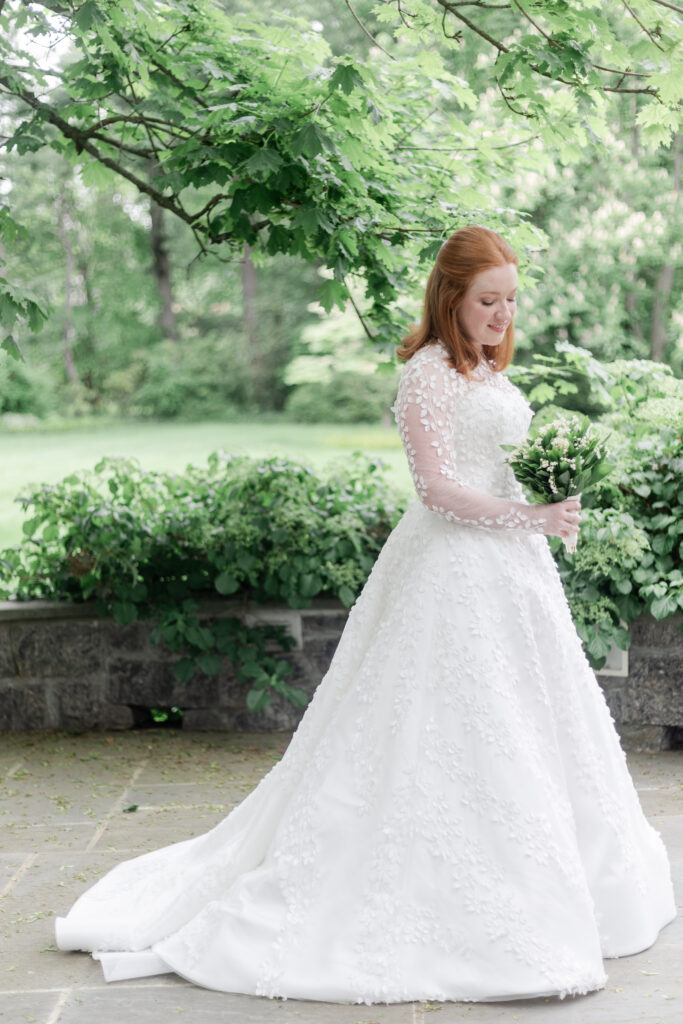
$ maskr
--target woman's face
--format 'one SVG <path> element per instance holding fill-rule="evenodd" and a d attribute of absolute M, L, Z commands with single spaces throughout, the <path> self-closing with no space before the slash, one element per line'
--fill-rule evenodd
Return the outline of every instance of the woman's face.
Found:
<path fill-rule="evenodd" d="M 501 343 L 516 311 L 517 268 L 514 264 L 508 263 L 482 271 L 473 278 L 457 313 L 458 324 L 468 339 L 480 350 L 483 345 L 495 346 Z"/>

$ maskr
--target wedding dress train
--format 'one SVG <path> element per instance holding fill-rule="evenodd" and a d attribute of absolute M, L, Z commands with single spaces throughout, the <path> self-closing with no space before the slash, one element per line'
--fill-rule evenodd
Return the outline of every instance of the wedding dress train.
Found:
<path fill-rule="evenodd" d="M 604 697 L 584 655 L 538 515 L 526 503 L 498 445 L 523 440 L 532 414 L 521 393 L 504 377 L 483 364 L 470 381 L 450 367 L 440 342 L 421 349 L 405 366 L 394 408 L 420 501 L 413 503 L 390 535 L 352 612 L 332 661 L 283 757 L 244 801 L 210 832 L 119 864 L 81 897 L 56 927 L 59 948 L 95 951 L 109 980 L 172 971 L 208 989 L 329 1001 L 492 1000 L 584 993 L 605 986 L 603 958 L 628 955 L 647 948 L 676 913 L 667 854 L 659 834 L 645 819 Z"/>

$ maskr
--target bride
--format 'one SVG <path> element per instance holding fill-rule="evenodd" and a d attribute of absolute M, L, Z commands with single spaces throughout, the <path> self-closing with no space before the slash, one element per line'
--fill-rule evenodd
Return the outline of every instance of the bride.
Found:
<path fill-rule="evenodd" d="M 94 951 L 109 981 L 171 971 L 205 988 L 267 996 L 366 1003 L 433 1000 L 488 1001 L 586 993 L 606 985 L 603 959 L 644 951 L 676 913 L 668 860 L 661 838 L 644 816 L 605 700 L 581 647 L 545 535 L 565 535 L 578 529 L 580 501 L 528 506 L 498 446 L 522 442 L 531 420 L 530 406 L 502 372 L 512 356 L 517 257 L 500 235 L 474 225 L 455 232 L 443 246 L 428 282 L 422 323 L 405 340 L 397 355 L 405 362 L 394 411 L 418 496 L 387 541 L 350 616 L 330 666 L 282 758 L 243 802 L 210 832 L 119 864 L 81 897 L 55 928 L 60 949 Z"/>

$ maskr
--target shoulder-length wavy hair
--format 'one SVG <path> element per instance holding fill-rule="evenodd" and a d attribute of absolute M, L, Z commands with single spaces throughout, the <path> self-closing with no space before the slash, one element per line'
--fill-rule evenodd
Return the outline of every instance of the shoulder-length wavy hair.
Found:
<path fill-rule="evenodd" d="M 463 332 L 458 321 L 458 310 L 473 278 L 480 272 L 494 267 L 511 263 L 517 265 L 518 259 L 513 249 L 499 234 L 485 227 L 473 225 L 460 229 L 451 235 L 441 248 L 427 283 L 422 321 L 411 330 L 397 350 L 397 357 L 402 361 L 408 361 L 419 348 L 438 338 L 444 343 L 449 353 L 452 367 L 466 375 L 480 362 L 479 350 Z M 483 352 L 498 371 L 503 370 L 511 361 L 514 345 L 514 327 L 511 321 L 499 346 L 483 346 Z"/>

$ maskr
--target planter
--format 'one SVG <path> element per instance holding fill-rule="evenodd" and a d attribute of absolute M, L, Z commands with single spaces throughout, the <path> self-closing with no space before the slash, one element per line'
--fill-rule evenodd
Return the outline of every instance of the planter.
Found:
<path fill-rule="evenodd" d="M 238 681 L 228 664 L 216 678 L 199 673 L 187 684 L 177 683 L 172 672 L 174 657 L 149 642 L 150 624 L 141 621 L 127 627 L 97 616 L 91 606 L 56 602 L 0 602 L 0 730 L 61 729 L 126 729 L 149 722 L 149 708 L 181 707 L 183 730 L 294 730 L 303 714 L 275 693 L 268 708 L 256 713 L 247 711 L 244 698 L 249 685 Z M 683 638 L 680 631 L 681 615 L 658 622 L 646 615 L 631 624 L 632 643 L 626 667 L 598 677 L 626 750 L 657 750 L 672 746 L 683 733 Z M 258 606 L 227 599 L 203 603 L 201 613 L 206 619 L 246 614 L 248 622 L 264 621 L 285 625 L 296 641 L 296 647 L 285 656 L 294 669 L 289 681 L 312 694 L 328 668 L 347 618 L 347 610 L 335 600 L 316 600 L 309 609 L 299 611 L 283 606 Z"/>

